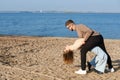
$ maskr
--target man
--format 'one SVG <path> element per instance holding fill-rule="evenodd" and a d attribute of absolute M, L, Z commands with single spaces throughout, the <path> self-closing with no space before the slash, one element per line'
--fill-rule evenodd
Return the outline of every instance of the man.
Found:
<path fill-rule="evenodd" d="M 108 66 L 108 70 L 111 72 L 114 72 L 114 69 L 113 68 L 111 59 L 108 53 L 107 52 L 105 47 L 103 38 L 101 34 L 95 31 L 94 31 L 86 26 L 87 25 L 80 24 L 76 25 L 78 24 L 75 24 L 73 20 L 70 20 L 66 21 L 65 25 L 68 29 L 72 31 L 76 31 L 78 35 L 79 38 L 84 38 L 84 40 L 82 40 L 83 45 L 81 47 L 81 51 L 80 49 L 81 55 L 81 69 L 76 72 L 79 74 L 84 74 L 85 71 L 86 73 L 86 56 L 87 52 L 92 50 L 93 48 L 97 46 L 101 48 L 106 54 L 108 58 L 107 62 Z"/>

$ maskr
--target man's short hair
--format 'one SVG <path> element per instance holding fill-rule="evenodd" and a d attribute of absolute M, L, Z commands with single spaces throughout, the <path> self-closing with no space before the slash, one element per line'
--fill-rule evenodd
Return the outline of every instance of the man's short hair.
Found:
<path fill-rule="evenodd" d="M 67 20 L 65 24 L 65 26 L 69 25 L 70 24 L 75 22 L 72 20 Z"/>

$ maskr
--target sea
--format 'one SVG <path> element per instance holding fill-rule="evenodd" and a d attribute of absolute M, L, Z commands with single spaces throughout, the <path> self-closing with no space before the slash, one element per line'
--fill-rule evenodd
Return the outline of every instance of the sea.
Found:
<path fill-rule="evenodd" d="M 109 39 L 120 39 L 120 13 L 42 13 L 24 12 L 17 12 L 19 13 L 14 12 L 10 13 L 8 12 L 6 13 L 0 13 L 0 35 L 4 35 L 19 36 L 39 36 L 56 37 L 77 37 L 77 33 L 74 31 L 70 31 L 65 27 L 65 23 L 68 19 L 72 19 L 76 24 L 84 24 L 88 26 L 90 28 L 99 32 L 103 35 L 104 38 Z"/>

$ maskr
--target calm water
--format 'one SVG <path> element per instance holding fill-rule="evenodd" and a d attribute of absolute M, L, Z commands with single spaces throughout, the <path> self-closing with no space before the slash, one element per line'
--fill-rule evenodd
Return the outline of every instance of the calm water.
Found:
<path fill-rule="evenodd" d="M 64 25 L 65 21 L 69 19 L 73 19 L 77 24 L 80 23 L 85 24 L 91 28 L 101 33 L 104 37 L 104 38 L 115 39 L 120 39 L 120 14 L 114 13 L 0 13 L 0 34 L 3 35 L 17 35 L 34 36 L 46 36 L 69 37 L 77 37 L 77 34 L 66 29 Z"/>

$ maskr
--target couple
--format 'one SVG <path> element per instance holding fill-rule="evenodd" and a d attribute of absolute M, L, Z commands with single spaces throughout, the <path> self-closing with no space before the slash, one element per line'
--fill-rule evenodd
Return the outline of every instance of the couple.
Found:
<path fill-rule="evenodd" d="M 103 38 L 101 34 L 95 31 L 94 31 L 86 26 L 87 25 L 79 24 L 75 24 L 73 20 L 69 20 L 67 21 L 66 21 L 65 25 L 68 29 L 72 31 L 76 31 L 80 39 L 76 40 L 74 44 L 69 46 L 66 46 L 65 50 L 64 51 L 72 50 L 72 51 L 76 49 L 80 48 L 81 56 L 81 69 L 75 72 L 75 73 L 80 74 L 84 74 L 88 73 L 86 71 L 86 55 L 88 51 L 91 51 L 95 53 L 96 55 L 96 57 L 89 63 L 88 64 L 89 70 L 92 65 L 95 66 L 95 70 L 99 73 L 102 74 L 100 73 L 104 73 L 105 67 L 107 62 L 108 66 L 108 70 L 111 72 L 114 72 L 114 69 L 113 68 L 111 59 L 108 53 L 107 52 L 105 47 Z"/>

